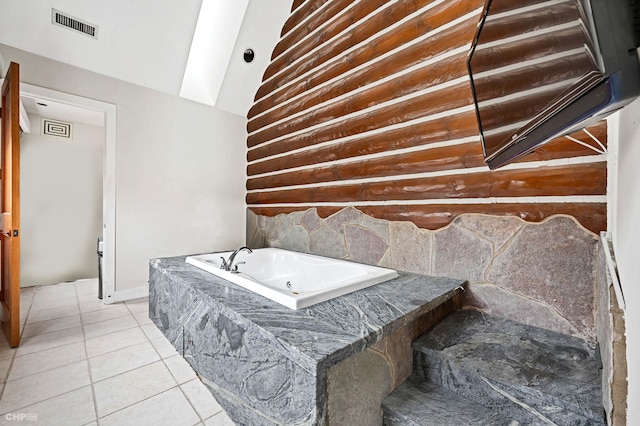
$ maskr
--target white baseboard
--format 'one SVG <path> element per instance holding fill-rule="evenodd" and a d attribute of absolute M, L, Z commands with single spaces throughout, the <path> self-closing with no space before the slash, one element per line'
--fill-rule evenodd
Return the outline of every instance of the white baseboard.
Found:
<path fill-rule="evenodd" d="M 148 286 L 142 286 L 123 290 L 116 290 L 112 296 L 104 295 L 104 303 L 109 304 L 131 300 L 141 298 L 148 297 L 149 293 L 149 289 Z"/>

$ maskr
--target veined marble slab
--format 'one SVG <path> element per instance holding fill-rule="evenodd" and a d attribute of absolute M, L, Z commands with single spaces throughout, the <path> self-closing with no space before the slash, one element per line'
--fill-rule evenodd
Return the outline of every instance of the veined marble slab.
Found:
<path fill-rule="evenodd" d="M 250 424 L 323 424 L 326 399 L 326 373 L 331 366 L 380 340 L 393 331 L 409 323 L 462 291 L 464 281 L 402 272 L 393 280 L 297 311 L 289 309 L 204 271 L 185 263 L 185 256 L 150 260 L 150 317 L 197 372 L 234 421 Z"/>

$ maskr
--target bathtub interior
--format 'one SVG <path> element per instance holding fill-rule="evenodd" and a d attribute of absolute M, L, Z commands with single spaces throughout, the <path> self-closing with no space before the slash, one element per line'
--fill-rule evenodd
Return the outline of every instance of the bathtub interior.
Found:
<path fill-rule="evenodd" d="M 223 258 L 228 259 L 231 252 L 212 253 L 187 257 L 186 262 L 215 275 L 293 309 L 299 309 L 390 280 L 398 276 L 397 271 L 385 268 L 273 248 L 255 249 L 253 253 L 241 252 L 236 256 L 234 264 L 239 264 L 239 273 L 235 274 L 219 269 Z"/>

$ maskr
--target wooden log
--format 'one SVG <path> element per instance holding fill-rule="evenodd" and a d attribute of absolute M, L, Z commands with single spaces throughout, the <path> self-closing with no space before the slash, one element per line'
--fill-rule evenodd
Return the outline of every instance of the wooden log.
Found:
<path fill-rule="evenodd" d="M 606 195 L 606 162 L 601 163 L 583 164 L 525 169 L 489 171 L 485 172 L 406 179 L 399 176 L 397 180 L 378 182 L 355 183 L 343 185 L 248 193 L 246 199 L 247 204 L 302 203 L 405 200 L 445 199 L 450 198 L 528 197 L 541 196 L 590 195 Z"/>
<path fill-rule="evenodd" d="M 361 133 L 412 120 L 470 105 L 472 101 L 471 90 L 468 82 L 464 82 L 381 108 L 373 112 L 358 115 L 350 118 L 346 118 L 300 134 L 287 137 L 277 141 L 278 146 L 286 148 L 282 152 L 301 146 L 308 146 L 309 138 L 315 143 L 323 142 Z M 251 135 L 247 139 L 247 146 L 251 148 L 262 143 L 270 141 L 274 136 L 274 132 L 265 132 Z M 299 124 L 294 122 L 295 126 L 290 130 L 286 128 L 280 128 L 280 134 L 284 135 L 300 129 Z"/>
<path fill-rule="evenodd" d="M 282 122 L 265 130 L 266 138 L 273 138 L 283 134 L 284 128 L 289 132 L 312 126 L 326 120 L 324 117 L 338 117 L 368 108 L 403 96 L 408 95 L 463 76 L 467 73 L 466 67 L 459 56 L 455 56 L 432 66 L 418 69 L 411 73 L 401 75 L 393 79 L 377 85 L 373 85 L 364 90 L 352 95 L 321 106 L 317 106 L 322 100 L 309 96 L 302 97 L 299 101 L 260 117 L 249 122 L 248 127 L 249 131 L 254 131 L 272 122 L 290 117 L 302 106 L 309 108 L 306 113 Z M 298 125 L 291 124 L 294 120 Z"/>
<path fill-rule="evenodd" d="M 315 72 L 304 81 L 278 90 L 255 103 L 248 113 L 249 122 L 248 131 L 252 132 L 279 119 L 317 104 L 345 94 L 415 65 L 429 60 L 468 43 L 475 29 L 470 21 L 399 51 L 390 56 L 384 58 L 369 67 L 365 67 L 324 86 L 318 86 L 352 69 L 341 63 L 330 64 Z M 451 77 L 467 74 L 466 64 L 466 52 L 451 59 L 443 59 L 444 67 L 447 61 L 459 62 L 461 71 L 456 72 Z M 304 97 L 300 97 L 292 103 L 287 101 L 304 92 L 309 92 Z M 440 63 L 432 64 L 435 75 L 439 72 Z M 277 108 L 261 117 L 255 117 L 272 108 Z"/>
<path fill-rule="evenodd" d="M 354 157 L 360 155 L 383 152 L 388 145 L 386 137 L 394 137 L 390 135 L 376 135 L 379 143 L 372 140 L 366 139 L 310 151 L 250 165 L 248 167 L 249 182 L 248 189 L 266 188 L 274 185 L 253 183 L 251 176 L 296 167 L 304 166 Z M 570 140 L 564 136 L 560 136 L 528 155 L 517 160 L 517 162 L 545 161 L 563 158 L 597 155 L 595 151 Z M 426 125 L 423 130 L 417 132 L 417 137 L 412 131 L 398 137 L 404 137 L 401 147 L 416 146 L 411 144 L 419 139 L 426 143 L 435 132 Z M 607 133 L 606 121 L 602 121 L 589 127 L 588 131 L 607 147 Z M 442 163 L 438 157 L 451 158 L 449 151 L 453 149 L 454 155 L 460 148 L 453 146 L 431 150 L 438 164 Z M 579 130 L 569 136 L 595 147 L 600 148 L 585 131 Z M 478 159 L 466 155 L 461 162 L 462 167 L 477 167 Z M 435 169 L 431 170 L 428 162 L 417 164 L 416 169 L 406 170 L 411 172 L 434 171 L 443 169 Z M 460 145 L 474 151 L 482 156 L 480 141 Z M 375 164 L 384 164 L 385 158 L 373 160 Z M 398 161 L 399 156 L 390 156 L 392 163 Z M 424 123 L 442 125 L 441 120 L 433 123 Z M 471 127 L 470 135 L 475 129 L 472 124 Z M 290 185 L 296 183 L 292 181 L 285 184 Z M 292 176 L 296 176 L 296 172 L 292 172 Z M 411 154 L 405 156 L 410 158 Z"/>
<path fill-rule="evenodd" d="M 472 143 L 439 148 L 388 156 L 369 160 L 338 165 L 333 165 L 275 175 L 261 178 L 247 179 L 247 190 L 281 187 L 285 186 L 335 181 L 360 178 L 383 177 L 401 174 L 427 172 L 462 169 L 470 167 L 481 167 L 485 165 L 480 144 Z"/>
<path fill-rule="evenodd" d="M 342 31 L 371 13 L 391 0 L 369 0 L 365 2 L 357 2 L 348 13 L 343 14 L 321 29 L 319 27 L 353 3 L 352 0 L 333 0 L 323 12 L 316 15 L 312 20 L 290 32 L 277 44 L 272 56 L 273 61 L 267 68 L 262 79 L 266 80 L 283 69 L 302 56 L 338 34 Z M 299 42 L 311 34 L 303 44 Z"/>
<path fill-rule="evenodd" d="M 315 55 L 294 67 L 289 68 L 280 73 L 278 78 L 264 82 L 257 92 L 255 99 L 258 100 L 271 93 L 280 87 L 311 70 L 318 67 L 314 74 L 322 74 L 330 78 L 323 77 L 325 81 L 350 69 L 356 67 L 384 54 L 467 13 L 477 9 L 478 0 L 452 0 L 456 3 L 451 5 L 447 2 L 429 11 L 404 23 L 391 34 L 385 34 L 370 41 L 366 46 L 362 46 L 346 54 L 341 55 L 341 52 L 355 45 L 359 33 L 357 32 L 344 37 L 344 41 L 337 42 L 325 50 L 321 50 Z M 385 12 L 392 14 L 383 21 L 384 29 L 394 22 L 394 9 Z M 336 57 L 341 57 L 341 60 L 327 65 L 327 61 Z M 467 38 L 469 41 L 473 34 L 469 34 Z M 307 81 L 307 89 L 314 86 L 309 86 Z M 445 43 L 451 45 L 449 41 Z"/>
<path fill-rule="evenodd" d="M 573 2 L 563 2 L 550 5 L 544 8 L 531 10 L 486 21 L 480 33 L 479 43 L 487 43 L 512 37 L 576 21 L 579 19 L 579 13 Z M 547 34 L 548 38 L 554 36 Z"/>
<path fill-rule="evenodd" d="M 584 38 L 582 31 L 579 27 L 572 27 L 554 33 L 552 38 L 545 34 L 528 38 L 489 48 L 486 49 L 486 52 L 474 53 L 471 61 L 472 73 L 477 74 L 500 67 L 517 64 L 526 61 L 542 58 L 558 52 L 579 48 L 583 46 Z"/>
<path fill-rule="evenodd" d="M 291 11 L 293 12 L 301 6 L 306 0 L 294 0 L 292 6 Z"/>
<path fill-rule="evenodd" d="M 565 81 L 566 87 L 570 87 L 576 79 L 583 76 L 593 69 L 593 63 L 585 52 L 581 54 L 576 54 L 540 64 L 497 73 L 494 75 L 478 79 L 474 79 L 477 101 L 481 102 L 506 96 L 515 95 L 521 92 L 534 89 L 542 89 L 548 85 Z"/>
<path fill-rule="evenodd" d="M 281 39 L 285 37 L 290 31 L 312 14 L 325 3 L 332 0 L 305 0 L 301 2 L 299 0 L 292 5 L 292 13 L 283 26 L 281 33 Z"/>
<path fill-rule="evenodd" d="M 259 174 L 289 168 L 354 157 L 362 155 L 371 154 L 456 139 L 478 135 L 478 130 L 475 112 L 470 111 L 460 114 L 441 118 L 383 132 L 356 138 L 349 141 L 297 153 L 293 153 L 284 157 L 267 160 L 249 165 L 247 170 L 249 175 Z M 252 161 L 287 151 L 289 147 L 279 143 L 251 150 L 248 153 L 248 160 Z M 314 145 L 313 140 L 309 140 L 310 146 Z"/>
<path fill-rule="evenodd" d="M 343 164 L 335 164 L 263 177 L 253 178 L 249 177 L 247 184 L 247 190 L 261 189 L 353 179 L 391 176 L 412 173 L 422 173 L 449 170 L 453 171 L 468 168 L 485 166 L 482 148 L 479 142 L 470 143 L 388 156 L 361 161 L 355 161 Z M 518 162 L 546 161 L 561 158 L 596 155 L 595 151 L 574 142 L 564 137 L 560 137 L 553 140 L 536 152 L 521 158 Z M 576 132 L 576 137 L 595 145 L 584 132 Z"/>
<path fill-rule="evenodd" d="M 447 61 L 446 66 L 425 68 L 417 70 L 410 74 L 406 74 L 348 97 L 312 109 L 305 113 L 281 122 L 251 135 L 251 139 L 258 138 L 265 141 L 323 123 L 329 119 L 333 119 L 358 112 L 375 106 L 431 87 L 442 82 L 443 79 L 454 79 L 453 74 L 460 74 L 465 72 L 463 64 Z M 269 115 L 270 120 L 273 115 Z"/>
<path fill-rule="evenodd" d="M 436 230 L 448 225 L 459 215 L 472 213 L 505 216 L 515 216 L 529 222 L 539 222 L 555 215 L 568 215 L 573 217 L 584 227 L 595 234 L 607 230 L 607 208 L 606 203 L 495 203 L 491 204 L 458 204 L 357 206 L 356 208 L 364 213 L 376 218 L 391 221 L 410 221 L 420 228 L 425 229 Z M 258 215 L 270 216 L 297 211 L 304 211 L 312 207 L 303 204 L 296 207 L 250 207 L 251 211 Z M 344 207 L 335 206 L 327 207 L 315 207 L 320 217 L 325 218 L 339 211 Z"/>

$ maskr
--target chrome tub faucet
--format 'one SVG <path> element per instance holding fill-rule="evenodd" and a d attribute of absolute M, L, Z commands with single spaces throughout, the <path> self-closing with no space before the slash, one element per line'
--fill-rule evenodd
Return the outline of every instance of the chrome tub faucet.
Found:
<path fill-rule="evenodd" d="M 220 268 L 226 271 L 233 273 L 239 273 L 238 269 L 238 265 L 246 263 L 244 262 L 240 262 L 234 265 L 233 263 L 237 254 L 244 250 L 252 253 L 251 249 L 245 246 L 244 246 L 237 249 L 230 255 L 228 260 L 225 260 L 222 256 L 220 257 L 222 261 Z"/>

